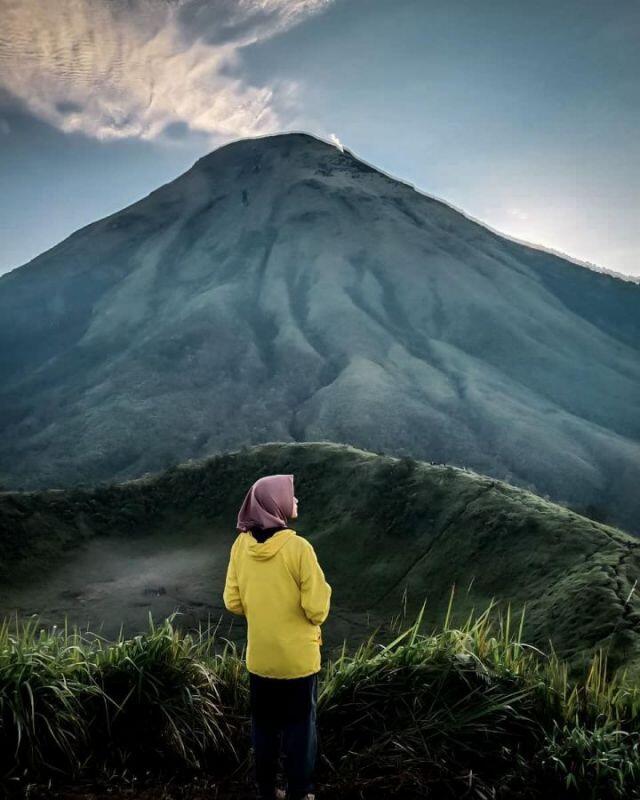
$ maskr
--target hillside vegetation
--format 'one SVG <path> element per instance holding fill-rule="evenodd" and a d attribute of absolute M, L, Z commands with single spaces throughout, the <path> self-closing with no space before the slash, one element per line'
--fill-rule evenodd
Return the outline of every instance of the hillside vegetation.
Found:
<path fill-rule="evenodd" d="M 427 625 L 442 617 L 453 584 L 457 597 L 453 623 L 461 623 L 472 609 L 484 608 L 494 597 L 499 608 L 509 601 L 515 615 L 526 605 L 524 639 L 548 653 L 550 644 L 579 671 L 598 647 L 606 650 L 611 668 L 636 665 L 640 656 L 640 603 L 636 589 L 640 571 L 640 542 L 618 530 L 595 522 L 520 489 L 465 470 L 375 454 L 347 446 L 321 442 L 262 445 L 177 466 L 162 473 L 119 484 L 82 489 L 0 494 L 0 611 L 7 613 L 18 605 L 16 597 L 37 592 L 58 574 L 65 575 L 59 595 L 48 598 L 49 608 L 30 608 L 32 612 L 49 611 L 48 620 L 60 624 L 63 607 L 81 622 L 95 604 L 90 593 L 83 596 L 84 565 L 75 596 L 68 571 L 78 554 L 100 545 L 96 568 L 104 574 L 108 552 L 144 545 L 147 560 L 163 544 L 164 561 L 155 567 L 152 587 L 162 580 L 168 589 L 150 596 L 147 585 L 117 574 L 108 593 L 136 606 L 143 624 L 148 610 L 165 613 L 177 600 L 170 587 L 176 562 L 187 558 L 191 540 L 199 542 L 185 571 L 191 588 L 199 587 L 208 598 L 190 609 L 197 619 L 222 610 L 222 591 L 229 550 L 235 536 L 236 513 L 248 488 L 261 474 L 294 473 L 301 514 L 293 527 L 312 542 L 333 590 L 333 612 L 325 626 L 327 646 L 340 646 L 345 635 L 355 642 L 367 633 L 362 619 L 385 620 L 402 609 L 411 615 L 426 601 L 424 618 Z M 127 596 L 129 581 L 136 589 Z"/>

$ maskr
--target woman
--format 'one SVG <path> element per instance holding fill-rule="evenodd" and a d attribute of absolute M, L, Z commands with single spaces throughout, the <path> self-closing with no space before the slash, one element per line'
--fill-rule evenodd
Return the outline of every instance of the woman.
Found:
<path fill-rule="evenodd" d="M 315 787 L 313 777 L 317 748 L 316 714 L 318 674 L 320 670 L 321 625 L 328 617 L 332 588 L 326 581 L 312 544 L 287 526 L 287 519 L 297 519 L 298 500 L 294 495 L 294 475 L 280 474 L 259 478 L 248 491 L 237 518 L 238 535 L 232 546 L 223 597 L 226 608 L 233 613 L 247 616 L 247 668 L 249 672 L 251 712 L 251 736 L 255 759 L 255 777 L 260 799 L 286 796 L 281 790 L 275 790 L 280 744 L 284 752 L 289 800 L 313 800 Z"/>

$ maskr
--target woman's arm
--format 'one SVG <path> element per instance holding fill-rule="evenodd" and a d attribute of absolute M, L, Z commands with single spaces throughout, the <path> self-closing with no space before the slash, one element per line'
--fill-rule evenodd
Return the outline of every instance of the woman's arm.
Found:
<path fill-rule="evenodd" d="M 234 614 L 245 615 L 245 611 L 241 601 L 234 559 L 236 543 L 231 548 L 230 558 L 226 576 L 225 586 L 223 596 L 225 607 Z"/>
<path fill-rule="evenodd" d="M 314 548 L 310 543 L 306 542 L 301 555 L 300 576 L 301 604 L 306 616 L 312 624 L 320 625 L 325 621 L 329 613 L 332 588 L 327 582 L 318 561 Z"/>

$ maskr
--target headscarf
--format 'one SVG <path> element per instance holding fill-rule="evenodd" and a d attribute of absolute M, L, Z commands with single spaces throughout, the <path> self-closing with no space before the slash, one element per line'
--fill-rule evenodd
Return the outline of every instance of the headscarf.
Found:
<path fill-rule="evenodd" d="M 253 484 L 246 495 L 237 518 L 237 529 L 241 531 L 251 531 L 252 529 L 283 528 L 287 526 L 287 520 L 293 512 L 294 500 L 294 476 L 290 474 L 276 474 L 262 477 Z"/>

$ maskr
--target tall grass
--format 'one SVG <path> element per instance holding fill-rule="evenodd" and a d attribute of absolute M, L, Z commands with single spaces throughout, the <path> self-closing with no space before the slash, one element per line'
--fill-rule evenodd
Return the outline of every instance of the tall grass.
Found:
<path fill-rule="evenodd" d="M 496 616 L 493 601 L 480 615 L 471 614 L 461 627 L 450 627 L 454 593 L 453 588 L 443 624 L 429 634 L 420 633 L 424 604 L 414 622 L 387 645 L 377 644 L 373 635 L 350 656 L 344 651 L 327 665 L 320 700 L 323 737 L 327 750 L 341 755 L 330 765 L 338 796 L 347 796 L 349 786 L 375 787 L 378 792 L 404 796 L 424 797 L 429 790 L 452 797 L 542 797 L 548 790 L 557 793 L 553 796 L 610 798 L 639 797 L 640 687 L 627 681 L 626 672 L 608 673 L 606 655 L 597 651 L 583 680 L 569 681 L 567 666 L 552 650 L 548 655 L 522 641 L 524 609 L 514 629 L 510 608 Z"/>
<path fill-rule="evenodd" d="M 326 660 L 320 678 L 318 705 L 319 755 L 316 775 L 325 797 L 458 797 L 483 798 L 517 797 L 640 798 L 640 688 L 621 673 L 610 674 L 605 653 L 597 652 L 581 680 L 570 680 L 566 665 L 552 651 L 546 654 L 522 641 L 524 610 L 515 621 L 509 608 L 498 612 L 493 603 L 458 626 L 452 626 L 453 588 L 444 621 L 430 632 L 423 631 L 424 605 L 411 625 L 405 625 L 404 614 L 391 622 L 392 640 L 381 642 L 379 628 L 351 653 L 345 643 L 336 657 Z M 196 768 L 225 780 L 233 773 L 251 783 L 248 677 L 242 651 L 210 625 L 182 633 L 174 624 L 175 614 L 156 626 L 151 617 L 145 634 L 109 642 L 88 631 L 40 628 L 35 620 L 0 624 L 0 769 L 5 780 L 16 776 L 74 778 L 117 770 Z"/>
<path fill-rule="evenodd" d="M 150 616 L 148 633 L 125 639 L 121 633 L 116 641 L 108 641 L 89 631 L 39 628 L 36 620 L 4 622 L 0 625 L 0 769 L 5 777 L 25 769 L 35 775 L 50 772 L 77 776 L 87 765 L 111 762 L 119 766 L 178 763 L 199 767 L 203 754 L 210 752 L 226 753 L 230 741 L 226 711 L 222 701 L 217 672 L 207 664 L 213 639 L 202 633 L 181 633 L 172 625 L 175 614 L 156 626 Z"/>

